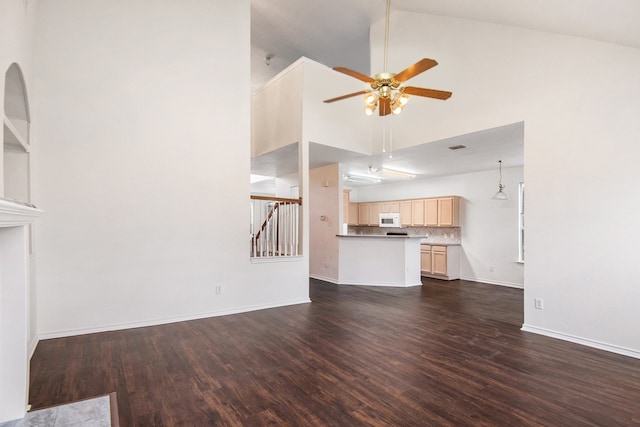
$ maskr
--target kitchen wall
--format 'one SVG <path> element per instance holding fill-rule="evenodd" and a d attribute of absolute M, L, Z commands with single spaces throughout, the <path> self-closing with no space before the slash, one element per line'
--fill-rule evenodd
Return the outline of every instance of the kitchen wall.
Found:
<path fill-rule="evenodd" d="M 337 163 L 310 170 L 309 175 L 310 212 L 309 223 L 309 237 L 310 241 L 309 268 L 310 277 L 333 282 L 338 281 L 338 273 L 339 263 L 338 259 L 339 251 L 337 235 L 341 233 L 342 221 L 342 191 L 340 167 Z"/>
<path fill-rule="evenodd" d="M 640 78 L 640 50 L 596 41 L 474 21 L 400 12 L 392 13 L 389 70 L 401 69 L 423 57 L 436 58 L 440 65 L 411 80 L 412 85 L 451 90 L 454 96 L 445 102 L 415 100 L 401 114 L 394 129 L 394 146 L 400 148 L 522 121 L 525 127 L 525 166 L 527 230 L 524 311 L 526 330 L 602 348 L 640 358 L 640 335 L 630 326 L 640 323 L 637 303 L 640 299 L 640 287 L 635 285 L 639 272 L 635 251 L 640 223 L 631 219 L 640 216 L 640 203 L 635 196 L 640 176 L 636 163 L 640 155 Z M 372 26 L 372 65 L 382 63 L 384 21 Z M 544 299 L 544 310 L 534 308 L 534 298 Z M 624 233 L 618 228 L 623 222 Z"/>
<path fill-rule="evenodd" d="M 368 186 L 358 188 L 356 197 L 358 202 L 408 199 L 452 195 L 461 196 L 459 234 L 462 245 L 461 264 L 461 279 L 476 281 L 523 288 L 524 284 L 524 266 L 518 263 L 518 185 L 523 179 L 523 167 L 503 168 L 503 183 L 510 200 L 503 201 L 493 200 L 498 184 L 498 170 L 450 176 L 430 179 L 410 180 L 402 182 Z"/>
<path fill-rule="evenodd" d="M 33 136 L 37 146 L 37 162 L 34 166 L 34 202 L 46 212 L 37 222 L 38 262 L 38 332 L 43 338 L 177 321 L 308 301 L 308 260 L 304 257 L 286 262 L 252 263 L 249 256 L 250 82 L 250 1 L 185 1 L 161 0 L 151 3 L 139 0 L 85 1 L 62 0 L 39 3 L 32 96 L 33 102 Z M 222 292 L 216 295 L 215 286 L 222 286 Z"/>

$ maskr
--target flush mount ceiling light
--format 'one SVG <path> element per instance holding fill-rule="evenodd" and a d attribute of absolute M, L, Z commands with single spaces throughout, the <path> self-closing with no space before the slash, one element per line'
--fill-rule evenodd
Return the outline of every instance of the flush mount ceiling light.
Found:
<path fill-rule="evenodd" d="M 437 65 L 436 60 L 424 58 L 397 74 L 387 72 L 390 0 L 387 0 L 384 54 L 384 72 L 376 74 L 371 77 L 344 67 L 334 67 L 334 70 L 350 76 L 369 84 L 371 89 L 357 92 L 325 100 L 325 104 L 364 94 L 365 104 L 365 115 L 373 115 L 377 107 L 381 117 L 390 114 L 399 114 L 407 103 L 410 95 L 446 100 L 451 96 L 452 92 L 409 86 L 400 86 L 407 80 Z"/>
<path fill-rule="evenodd" d="M 393 175 L 399 177 L 410 179 L 415 178 L 416 175 L 412 173 L 397 170 L 385 168 L 381 168 L 383 169 L 379 169 L 379 172 L 384 174 Z"/>
<path fill-rule="evenodd" d="M 355 174 L 349 173 L 351 174 L 347 174 L 343 175 L 343 177 L 346 181 L 353 182 L 359 182 L 380 183 L 381 179 L 374 176 L 363 175 Z"/>
<path fill-rule="evenodd" d="M 502 183 L 502 174 L 501 170 L 502 164 L 502 160 L 498 160 L 499 166 L 499 184 L 498 191 L 493 197 L 494 200 L 508 200 L 508 196 L 503 191 L 505 187 Z"/>

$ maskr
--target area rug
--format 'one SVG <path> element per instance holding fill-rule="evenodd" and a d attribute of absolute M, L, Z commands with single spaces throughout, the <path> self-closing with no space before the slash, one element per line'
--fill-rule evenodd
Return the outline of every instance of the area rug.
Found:
<path fill-rule="evenodd" d="M 26 413 L 25 418 L 17 420 L 0 423 L 0 427 L 115 427 L 119 426 L 118 419 L 116 398 L 115 393 L 99 397 L 37 410 Z"/>

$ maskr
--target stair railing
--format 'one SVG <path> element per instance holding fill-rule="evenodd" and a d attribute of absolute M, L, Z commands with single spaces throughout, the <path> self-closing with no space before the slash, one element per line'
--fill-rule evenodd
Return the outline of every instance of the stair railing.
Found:
<path fill-rule="evenodd" d="M 302 202 L 301 198 L 297 199 L 282 198 L 267 196 L 257 196 L 251 195 L 251 222 L 250 226 L 251 246 L 251 257 L 269 257 L 273 258 L 299 256 L 299 229 L 300 225 L 299 216 L 299 208 Z"/>

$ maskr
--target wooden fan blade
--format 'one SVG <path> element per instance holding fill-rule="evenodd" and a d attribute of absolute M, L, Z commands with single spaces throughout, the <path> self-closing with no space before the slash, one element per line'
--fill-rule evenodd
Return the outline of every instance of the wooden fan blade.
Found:
<path fill-rule="evenodd" d="M 411 95 L 433 98 L 443 100 L 450 98 L 453 92 L 423 88 L 407 86 L 407 87 L 402 88 L 404 93 Z"/>
<path fill-rule="evenodd" d="M 367 93 L 367 91 L 363 91 L 365 90 L 361 91 L 345 95 L 330 99 L 324 100 L 325 103 L 330 103 L 344 99 L 360 95 L 363 95 Z"/>
<path fill-rule="evenodd" d="M 391 113 L 390 98 L 380 98 L 379 101 L 379 115 L 381 116 L 385 116 Z"/>
<path fill-rule="evenodd" d="M 408 67 L 404 70 L 394 76 L 394 79 L 401 83 L 439 64 L 435 60 L 427 58 L 424 58 L 416 63 Z"/>
<path fill-rule="evenodd" d="M 356 71 L 343 67 L 333 67 L 334 70 L 350 76 L 367 83 L 371 83 L 376 82 L 374 81 L 376 80 L 369 76 L 367 76 Z"/>

